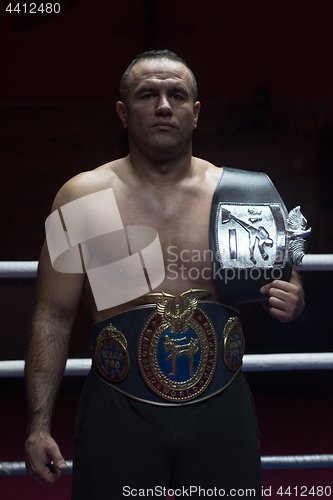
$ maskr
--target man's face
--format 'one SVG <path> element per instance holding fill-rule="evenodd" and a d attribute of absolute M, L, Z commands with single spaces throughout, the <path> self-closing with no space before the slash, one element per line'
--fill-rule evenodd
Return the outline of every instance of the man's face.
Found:
<path fill-rule="evenodd" d="M 129 76 L 127 104 L 117 103 L 117 110 L 123 125 L 129 132 L 130 149 L 136 148 L 148 155 L 166 155 L 165 159 L 170 158 L 170 154 L 180 154 L 191 146 L 192 134 L 197 125 L 200 103 L 193 103 L 193 81 L 187 68 L 179 62 L 166 59 L 152 60 L 147 59 L 138 63 L 133 67 Z"/>

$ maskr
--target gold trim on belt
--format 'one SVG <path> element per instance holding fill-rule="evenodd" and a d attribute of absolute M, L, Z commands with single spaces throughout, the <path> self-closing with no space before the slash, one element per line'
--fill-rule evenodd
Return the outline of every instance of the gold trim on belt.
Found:
<path fill-rule="evenodd" d="M 204 311 L 197 306 L 198 299 L 206 295 L 208 291 L 200 290 L 191 290 L 181 295 L 178 309 L 175 303 L 175 297 L 166 293 L 149 295 L 156 301 L 156 311 L 149 317 L 144 326 L 139 337 L 138 348 L 138 360 L 141 373 L 148 386 L 157 394 L 167 400 L 175 402 L 184 402 L 195 398 L 203 392 L 209 384 L 214 374 L 218 355 L 216 334 L 212 322 Z"/>

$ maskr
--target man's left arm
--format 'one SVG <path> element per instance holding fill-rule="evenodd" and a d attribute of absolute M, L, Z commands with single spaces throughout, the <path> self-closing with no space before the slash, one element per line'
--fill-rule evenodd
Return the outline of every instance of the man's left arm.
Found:
<path fill-rule="evenodd" d="M 300 275 L 294 266 L 293 268 L 290 282 L 276 280 L 261 288 L 260 291 L 263 294 L 268 294 L 268 298 L 267 302 L 263 303 L 264 308 L 275 318 L 282 322 L 288 322 L 300 315 L 305 306 L 304 293 Z"/>

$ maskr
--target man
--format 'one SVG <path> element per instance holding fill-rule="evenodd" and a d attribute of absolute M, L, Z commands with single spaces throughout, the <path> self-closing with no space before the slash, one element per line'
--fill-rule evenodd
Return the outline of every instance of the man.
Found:
<path fill-rule="evenodd" d="M 241 358 L 226 367 L 216 342 L 230 320 L 235 324 L 232 355 L 238 352 L 242 341 L 233 299 L 220 289 L 209 265 L 209 223 L 214 192 L 221 176 L 221 169 L 204 160 L 192 157 L 192 134 L 198 123 L 200 104 L 196 98 L 196 84 L 193 74 L 179 57 L 167 50 L 142 54 L 129 67 L 122 80 L 121 101 L 117 103 L 117 112 L 123 127 L 128 129 L 130 155 L 72 178 L 59 192 L 52 207 L 52 214 L 74 202 L 111 188 L 118 210 L 124 227 L 149 227 L 157 232 L 163 253 L 166 272 L 160 283 L 150 289 L 154 294 L 144 294 L 122 303 L 99 307 L 89 274 L 59 272 L 53 269 L 50 259 L 51 245 L 44 245 L 39 262 L 37 300 L 26 364 L 26 381 L 29 416 L 28 438 L 26 443 L 27 473 L 42 484 L 53 487 L 67 466 L 50 432 L 51 413 L 65 366 L 70 333 L 81 295 L 92 314 L 94 369 L 88 377 L 80 402 L 76 424 L 72 499 L 120 498 L 138 494 L 146 488 L 169 487 L 186 496 L 191 487 L 192 497 L 199 494 L 193 487 L 225 489 L 227 495 L 232 490 L 251 488 L 259 497 L 261 480 L 259 436 L 251 397 L 240 369 Z M 304 306 L 302 287 L 294 270 L 289 281 L 275 280 L 260 291 L 269 295 L 267 307 L 271 315 L 284 323 L 299 315 Z M 152 370 L 161 381 L 157 383 L 146 364 L 145 356 L 163 360 L 169 368 Z M 197 272 L 184 274 L 184 258 L 195 250 Z M 189 360 L 190 372 L 183 380 L 173 382 L 180 374 L 181 360 Z M 201 363 L 205 363 L 199 381 L 189 386 L 187 379 L 200 371 Z M 230 377 L 216 387 L 215 367 L 222 370 L 221 377 Z M 105 254 L 114 253 L 114 246 L 108 241 L 102 250 Z M 86 271 L 93 257 L 91 248 L 88 259 L 81 250 Z M 202 355 L 194 369 L 195 357 L 206 348 L 206 358 Z M 145 352 L 145 344 L 159 331 L 155 340 Z M 144 275 L 151 277 L 147 263 Z M 119 267 L 119 280 L 125 269 Z M 226 315 L 221 328 L 217 324 Z"/>

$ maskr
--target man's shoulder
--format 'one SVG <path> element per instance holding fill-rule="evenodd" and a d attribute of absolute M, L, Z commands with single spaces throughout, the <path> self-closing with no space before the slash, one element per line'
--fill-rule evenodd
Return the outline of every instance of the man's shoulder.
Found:
<path fill-rule="evenodd" d="M 194 159 L 199 169 L 199 171 L 204 172 L 206 177 L 210 179 L 214 182 L 218 182 L 219 179 L 222 173 L 222 168 L 217 166 L 210 162 L 201 158 L 194 157 Z"/>
<path fill-rule="evenodd" d="M 89 171 L 81 172 L 66 182 L 61 188 L 57 194 L 53 206 L 53 210 L 74 200 L 93 193 L 112 187 L 117 177 L 116 169 L 121 166 L 123 159 L 113 161 L 109 162 Z"/>
<path fill-rule="evenodd" d="M 200 167 L 208 169 L 217 169 L 220 167 L 218 167 L 209 161 L 202 158 L 196 157 L 192 157 L 193 159 Z"/>

